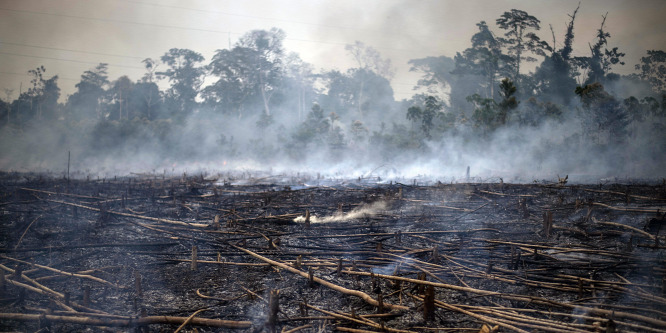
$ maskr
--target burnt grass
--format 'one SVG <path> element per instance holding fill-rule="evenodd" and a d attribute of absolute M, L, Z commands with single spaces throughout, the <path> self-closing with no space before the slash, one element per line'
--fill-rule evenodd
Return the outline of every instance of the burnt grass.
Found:
<path fill-rule="evenodd" d="M 378 179 L 335 180 L 299 177 L 252 177 L 248 174 L 211 177 L 140 174 L 121 178 L 68 179 L 40 174 L 0 173 L 0 331 L 43 332 L 84 331 L 92 332 L 175 331 L 190 316 L 218 320 L 188 322 L 181 330 L 191 332 L 248 331 L 394 331 L 487 332 L 666 331 L 666 223 L 661 212 L 666 210 L 665 184 L 534 184 L 385 182 Z M 180 322 L 141 322 L 141 318 L 179 317 Z M 347 291 L 360 291 L 383 303 L 379 306 Z M 239 323 L 240 328 L 223 326 L 221 320 Z M 325 216 L 342 217 L 328 222 L 315 222 Z M 310 222 L 293 220 L 309 213 Z M 290 266 L 292 270 L 276 266 L 275 262 Z M 337 288 L 318 282 L 325 279 Z M 345 217 L 366 207 L 364 212 Z"/>

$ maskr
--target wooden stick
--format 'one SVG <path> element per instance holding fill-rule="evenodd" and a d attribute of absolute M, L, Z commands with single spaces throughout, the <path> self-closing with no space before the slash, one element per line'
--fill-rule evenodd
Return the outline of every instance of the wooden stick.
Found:
<path fill-rule="evenodd" d="M 20 244 L 25 235 L 32 225 L 39 219 L 44 215 L 39 215 L 31 222 L 22 234 L 14 248 L 16 250 Z"/>
<path fill-rule="evenodd" d="M 360 324 L 369 326 L 378 329 L 384 330 L 389 332 L 408 333 L 415 333 L 412 331 L 402 330 L 383 327 L 381 325 L 369 320 L 362 320 L 352 317 L 321 309 L 312 305 L 306 304 L 306 306 L 314 310 L 334 317 L 337 319 L 341 319 L 346 320 Z"/>
<path fill-rule="evenodd" d="M 349 295 L 356 296 L 362 299 L 368 303 L 376 307 L 379 306 L 379 302 L 369 295 L 363 292 L 356 290 L 348 289 L 332 283 L 317 277 L 313 276 L 312 280 L 315 282 L 333 290 Z M 296 269 L 286 264 L 275 261 L 257 254 L 249 250 L 231 244 L 231 246 L 271 265 L 276 266 L 305 278 L 309 278 L 308 273 Z M 409 307 L 384 303 L 383 306 L 395 310 L 408 310 Z"/>
<path fill-rule="evenodd" d="M 99 318 L 95 318 L 84 316 L 68 316 L 54 315 L 11 313 L 0 313 L 0 319 L 7 320 L 30 321 L 38 321 L 44 319 L 48 321 L 72 323 L 82 325 L 123 327 L 144 326 L 154 324 L 182 324 L 189 319 L 185 317 L 161 316 L 150 316 L 138 318 L 124 317 L 119 319 Z M 216 327 L 237 329 L 250 328 L 253 324 L 249 321 L 236 321 L 200 318 L 191 318 L 189 323 L 193 325 Z"/>
<path fill-rule="evenodd" d="M 204 311 L 209 310 L 208 308 L 204 308 L 196 311 L 193 314 L 186 318 L 186 320 L 173 332 L 176 333 L 177 333 L 184 327 L 193 320 L 196 315 Z"/>
<path fill-rule="evenodd" d="M 591 204 L 598 206 L 599 206 L 613 210 L 632 212 L 633 212 L 656 213 L 663 210 L 666 210 L 666 207 L 656 208 L 652 209 L 642 208 L 634 207 L 636 208 L 628 208 L 616 207 L 601 203 L 595 202 Z"/>
<path fill-rule="evenodd" d="M 289 330 L 283 330 L 282 333 L 294 333 L 300 330 L 312 327 L 312 325 L 311 324 L 307 324 L 305 325 L 299 326 Z"/>
<path fill-rule="evenodd" d="M 375 277 L 408 282 L 416 284 L 429 285 L 442 288 L 488 296 L 492 296 L 519 301 L 544 305 L 549 306 L 557 306 L 572 309 L 576 309 L 603 316 L 613 316 L 616 318 L 625 318 L 645 322 L 660 327 L 666 328 L 666 321 L 632 313 L 608 310 L 577 305 L 559 302 L 540 297 L 532 296 L 526 296 L 496 292 L 485 290 L 434 282 L 388 275 L 380 274 L 374 274 Z M 371 273 L 354 271 L 344 271 L 343 273 L 355 275 L 370 276 Z"/>
<path fill-rule="evenodd" d="M 200 228 L 204 228 L 208 226 L 207 224 L 195 223 L 190 223 L 179 221 L 160 218 L 151 217 L 142 215 L 134 214 L 105 210 L 105 213 L 121 216 L 141 219 L 170 224 L 187 226 Z M 58 200 L 45 200 L 47 201 L 77 207 L 99 212 L 102 211 L 98 208 Z"/>
<path fill-rule="evenodd" d="M 4 255 L 0 255 L 0 258 L 6 259 L 17 262 L 44 269 L 52 271 L 63 275 L 76 277 L 88 279 L 94 281 L 116 288 L 122 289 L 122 287 L 102 279 L 89 275 L 84 274 L 72 273 L 60 270 L 47 266 L 36 264 L 13 258 Z"/>
<path fill-rule="evenodd" d="M 628 229 L 637 233 L 652 240 L 653 240 L 657 237 L 653 235 L 640 229 L 630 226 L 618 223 L 612 222 L 599 221 L 594 217 L 592 217 L 592 221 L 598 224 L 617 227 L 624 228 Z"/>

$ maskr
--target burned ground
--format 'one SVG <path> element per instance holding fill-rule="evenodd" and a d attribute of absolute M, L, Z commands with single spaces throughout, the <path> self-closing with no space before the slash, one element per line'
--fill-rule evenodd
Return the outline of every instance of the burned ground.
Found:
<path fill-rule="evenodd" d="M 0 291 L 0 331 L 174 331 L 182 325 L 185 331 L 333 331 L 492 331 L 567 332 L 662 331 L 666 329 L 666 285 L 665 230 L 666 185 L 626 184 L 593 185 L 472 183 L 462 184 L 380 182 L 376 179 L 340 180 L 219 175 L 216 179 L 199 176 L 136 175 L 125 178 L 73 180 L 30 174 L 6 173 L 0 174 Z"/>

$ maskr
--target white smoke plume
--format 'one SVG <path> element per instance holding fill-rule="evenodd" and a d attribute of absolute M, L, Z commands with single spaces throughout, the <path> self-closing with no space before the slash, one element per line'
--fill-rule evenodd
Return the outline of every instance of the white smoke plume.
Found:
<path fill-rule="evenodd" d="M 310 217 L 310 223 L 320 223 L 341 222 L 360 218 L 375 215 L 387 209 L 388 205 L 386 201 L 377 201 L 372 203 L 362 205 L 358 207 L 347 213 L 337 213 L 333 215 L 321 217 L 314 216 L 314 215 Z M 296 218 L 295 217 L 294 222 L 305 222 L 306 218 L 305 216 L 300 216 Z"/>

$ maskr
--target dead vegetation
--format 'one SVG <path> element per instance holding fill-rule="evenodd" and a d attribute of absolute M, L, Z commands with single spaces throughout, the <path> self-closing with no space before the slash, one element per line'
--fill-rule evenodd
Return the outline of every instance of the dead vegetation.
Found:
<path fill-rule="evenodd" d="M 566 178 L 554 184 L 454 184 L 380 183 L 375 180 L 334 181 L 293 177 L 253 179 L 207 179 L 202 176 L 165 177 L 161 175 L 137 175 L 128 178 L 69 180 L 36 175 L 1 173 L 0 178 L 0 252 L 0 330 L 31 331 L 241 331 L 319 332 L 324 331 L 365 332 L 372 331 L 405 332 L 663 332 L 666 328 L 666 293 L 665 222 L 666 187 L 662 185 L 567 185 Z"/>

